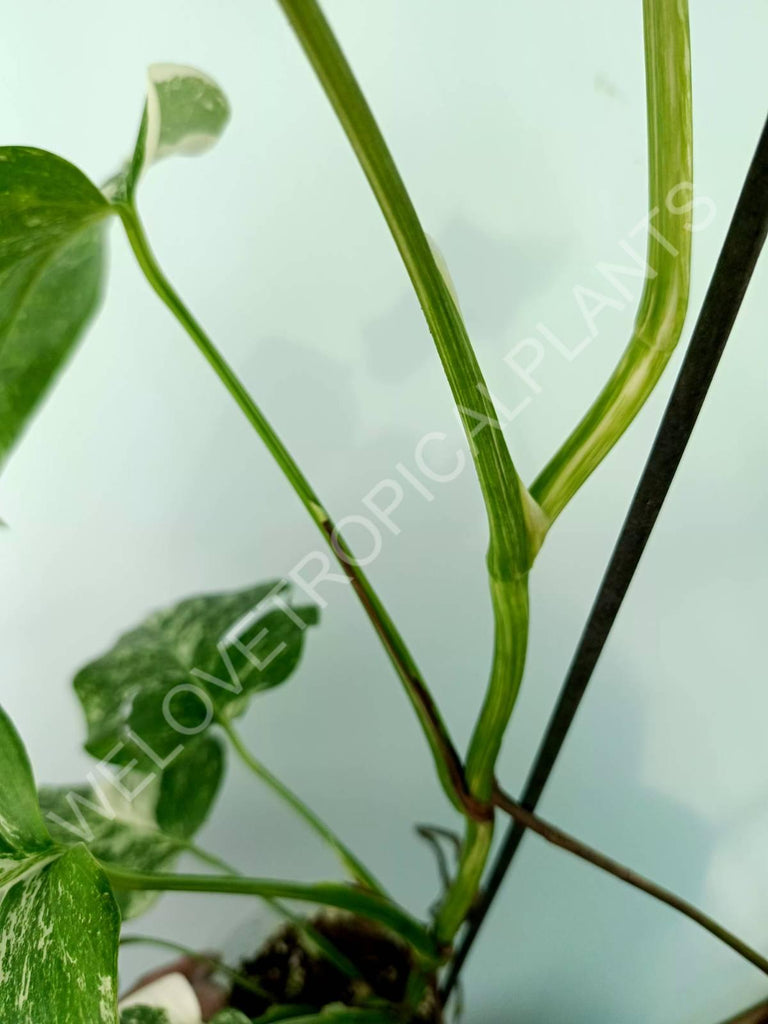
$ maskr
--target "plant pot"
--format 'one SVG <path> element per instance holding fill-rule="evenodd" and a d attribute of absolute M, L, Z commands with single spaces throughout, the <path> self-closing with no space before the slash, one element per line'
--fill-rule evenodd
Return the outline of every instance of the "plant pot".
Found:
<path fill-rule="evenodd" d="M 227 1006 L 240 1010 L 250 1019 L 256 1019 L 279 1005 L 297 1006 L 306 1014 L 315 1013 L 332 1004 L 358 1008 L 383 1003 L 402 1007 L 409 998 L 408 984 L 414 964 L 410 951 L 389 933 L 375 925 L 349 914 L 323 911 L 307 922 L 287 923 L 276 915 L 264 915 L 247 924 L 228 942 L 224 957 L 201 952 L 201 959 L 186 955 L 142 979 L 129 995 L 136 1002 L 148 991 L 158 1006 L 166 992 L 169 1000 L 176 998 L 180 1024 L 189 1020 L 187 1005 L 192 992 L 200 1003 L 202 1021 L 206 1021 Z M 426 978 L 417 997 L 410 996 L 416 1006 L 408 1020 L 416 1024 L 442 1024 L 443 1018 L 437 996 L 437 980 L 435 976 Z M 241 980 L 232 981 L 231 971 L 236 971 Z M 217 959 L 227 969 L 215 967 Z"/>

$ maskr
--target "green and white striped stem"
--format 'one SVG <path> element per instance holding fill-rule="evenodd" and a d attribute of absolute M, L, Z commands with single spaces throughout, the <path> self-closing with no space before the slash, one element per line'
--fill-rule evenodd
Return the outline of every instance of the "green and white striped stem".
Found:
<path fill-rule="evenodd" d="M 646 280 L 630 341 L 610 379 L 583 419 L 531 486 L 531 493 L 551 524 L 624 433 L 656 385 L 679 340 L 688 307 L 691 252 L 691 226 L 685 214 L 690 208 L 693 189 L 692 146 L 692 102 L 688 0 L 643 0 L 647 98 L 649 202 Z"/>

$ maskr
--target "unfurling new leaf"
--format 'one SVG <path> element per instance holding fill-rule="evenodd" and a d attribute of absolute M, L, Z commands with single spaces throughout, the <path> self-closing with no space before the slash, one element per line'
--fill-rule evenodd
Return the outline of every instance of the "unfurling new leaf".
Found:
<path fill-rule="evenodd" d="M 223 132 L 230 117 L 230 108 L 225 95 L 212 79 L 197 69 L 182 65 L 164 63 L 151 65 L 148 71 L 147 96 L 134 152 L 124 167 L 105 187 L 105 193 L 112 202 L 133 204 L 138 182 L 150 165 L 169 155 L 196 155 L 211 149 Z"/>

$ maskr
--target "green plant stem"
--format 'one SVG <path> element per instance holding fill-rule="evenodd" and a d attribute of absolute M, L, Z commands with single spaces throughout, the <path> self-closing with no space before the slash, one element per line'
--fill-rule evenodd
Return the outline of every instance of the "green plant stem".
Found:
<path fill-rule="evenodd" d="M 154 874 L 135 872 L 101 861 L 101 866 L 111 884 L 118 888 L 142 891 L 170 891 L 248 895 L 263 898 L 293 900 L 338 908 L 375 922 L 397 934 L 427 963 L 435 966 L 444 961 L 446 951 L 439 946 L 424 925 L 394 903 L 378 894 L 335 883 L 307 884 L 237 876 Z"/>
<path fill-rule="evenodd" d="M 650 211 L 646 261 L 651 273 L 646 279 L 631 339 L 616 369 L 588 412 L 532 485 L 531 493 L 551 524 L 627 429 L 653 390 L 680 338 L 688 306 L 691 250 L 690 214 L 681 210 L 692 197 L 692 103 L 688 0 L 643 0 L 646 74 Z"/>
<path fill-rule="evenodd" d="M 342 973 L 351 978 L 360 978 L 360 973 L 353 963 L 337 949 L 335 945 L 323 935 L 305 918 L 295 913 L 277 899 L 264 898 L 264 902 L 275 914 L 291 923 L 304 935 L 306 940 L 318 950 L 327 960 L 335 965 Z M 184 842 L 183 847 L 200 860 L 232 876 L 242 876 L 239 871 L 217 856 L 209 853 L 192 842 Z"/>
<path fill-rule="evenodd" d="M 649 242 L 649 261 L 659 273 L 659 280 L 647 282 L 637 322 L 639 333 L 622 365 L 629 374 L 621 379 L 614 374 L 615 391 L 609 386 L 602 395 L 614 413 L 603 439 L 612 443 L 622 428 L 623 411 L 632 411 L 636 396 L 653 384 L 654 374 L 647 374 L 648 360 L 654 360 L 654 345 L 675 344 L 687 304 L 690 232 L 685 230 L 685 217 L 671 214 L 661 182 L 675 188 L 677 173 L 690 180 L 690 84 L 688 62 L 687 4 L 666 0 L 646 0 L 644 7 L 648 106 L 651 195 L 660 207 Z M 618 545 L 524 792 L 524 803 L 532 810 L 540 795 L 612 623 L 696 417 L 695 410 L 686 429 L 686 414 L 705 393 L 718 359 L 691 352 L 685 357 L 691 368 L 708 365 L 711 373 L 692 369 L 686 385 L 669 408 L 656 443 L 658 457 L 652 472 L 646 470 L 633 504 L 638 530 L 626 530 Z M 738 254 L 717 312 L 706 320 L 724 343 L 759 250 L 759 211 L 760 173 L 747 175 L 752 188 L 735 250 Z M 474 907 L 472 919 L 460 945 L 442 992 L 451 992 L 524 834 L 516 823 L 510 827 L 483 894 Z M 552 465 L 552 476 L 543 475 L 531 491 L 553 518 L 590 469 L 573 438 L 587 439 L 592 427 L 585 421 L 568 443 L 575 461 Z M 677 258 L 661 244 L 674 232 Z M 670 472 L 665 486 L 661 481 L 668 468 Z M 669 353 L 662 351 L 659 359 L 664 363 Z M 690 199 L 690 190 L 684 189 L 683 199 Z M 569 466 L 579 471 L 570 477 Z"/>
<path fill-rule="evenodd" d="M 338 117 L 384 215 L 419 300 L 449 384 L 472 453 L 487 512 L 489 527 L 488 569 L 495 626 L 495 646 L 489 688 L 468 752 L 466 778 L 470 794 L 484 807 L 492 796 L 495 764 L 520 685 L 528 634 L 527 574 L 542 537 L 541 511 L 520 482 L 505 442 L 498 417 L 455 300 L 372 113 L 335 36 L 315 0 L 279 0 Z M 469 822 L 465 847 L 457 879 L 438 918 L 438 936 L 449 942 L 474 901 L 490 846 L 493 825 L 488 817 Z"/>
<path fill-rule="evenodd" d="M 471 816 L 478 813 L 465 785 L 462 765 L 446 726 L 423 678 L 406 644 L 339 530 L 335 526 L 324 506 L 293 458 L 237 376 L 181 299 L 161 269 L 152 251 L 136 209 L 128 205 L 117 205 L 117 209 L 136 258 L 149 283 L 190 337 L 238 405 L 275 460 L 332 550 L 359 599 L 395 668 L 414 708 L 431 749 L 438 775 L 446 794 L 457 809 Z"/>
<path fill-rule="evenodd" d="M 120 946 L 139 945 L 149 945 L 169 951 L 179 953 L 203 964 L 208 965 L 236 981 L 240 986 L 253 992 L 263 998 L 271 1000 L 272 996 L 254 981 L 216 958 L 202 954 L 184 945 L 171 941 L 143 935 L 120 936 Z"/>
<path fill-rule="evenodd" d="M 384 216 L 414 288 L 448 380 L 472 452 L 489 519 L 491 542 L 488 558 L 491 577 L 503 580 L 525 571 L 530 566 L 532 541 L 528 529 L 528 517 L 534 512 L 523 498 L 528 496 L 514 468 L 492 400 L 455 301 L 377 123 L 334 34 L 315 0 L 279 0 L 348 138 Z"/>
<path fill-rule="evenodd" d="M 720 924 L 691 904 L 677 895 L 591 847 L 527 810 L 497 787 L 495 798 L 497 806 L 526 828 L 534 832 L 550 843 L 573 854 L 674 909 L 699 925 L 763 972 L 768 974 L 768 959 L 753 949 Z"/>
<path fill-rule="evenodd" d="M 229 719 L 221 715 L 217 721 L 229 740 L 234 750 L 246 766 L 278 796 L 299 815 L 306 824 L 332 848 L 354 879 L 366 888 L 385 897 L 386 892 L 378 881 L 329 827 L 291 790 L 284 784 L 261 762 L 249 751 Z"/>

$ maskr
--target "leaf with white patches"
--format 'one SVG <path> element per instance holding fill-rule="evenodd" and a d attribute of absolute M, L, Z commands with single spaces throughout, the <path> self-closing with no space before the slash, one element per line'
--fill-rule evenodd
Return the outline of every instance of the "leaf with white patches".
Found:
<path fill-rule="evenodd" d="M 5 1024 L 45 1024 L 65 1021 L 69 1024 L 117 1024 L 117 998 L 116 985 L 120 914 L 108 881 L 90 853 L 81 844 L 67 851 L 54 843 L 45 826 L 37 798 L 34 780 L 24 746 L 6 713 L 0 708 L 0 921 L 0 1020 Z"/>
<path fill-rule="evenodd" d="M 105 780 L 97 786 L 43 787 L 40 791 L 40 801 L 47 825 L 53 837 L 61 844 L 69 846 L 85 843 L 96 858 L 102 862 L 119 864 L 137 871 L 158 872 L 170 869 L 182 850 L 180 840 L 163 834 L 158 828 L 154 812 L 159 784 L 148 787 L 132 800 L 126 799 L 122 787 L 130 784 L 137 789 L 142 783 L 141 778 L 132 782 L 128 779 L 121 780 L 121 790 Z M 137 917 L 151 906 L 157 898 L 157 893 L 115 890 L 115 894 L 124 920 Z"/>
<path fill-rule="evenodd" d="M 169 870 L 188 845 L 188 841 L 205 821 L 219 788 L 224 772 L 224 745 L 215 737 L 204 737 L 192 743 L 164 772 L 157 771 L 144 775 L 135 771 L 121 778 L 106 773 L 98 779 L 93 775 L 90 785 L 41 788 L 39 797 L 46 824 L 53 838 L 64 846 L 85 843 L 98 860 L 123 866 L 139 872 L 161 872 Z M 147 911 L 160 896 L 156 892 L 115 889 L 115 893 L 124 920 L 132 919 Z"/>
<path fill-rule="evenodd" d="M 113 212 L 98 189 L 76 168 L 59 157 L 41 150 L 23 147 L 1 147 L 0 152 L 0 462 L 8 454 L 94 314 L 101 297 L 104 262 L 104 219 Z"/>
<path fill-rule="evenodd" d="M 133 764 L 139 771 L 156 771 L 159 762 L 178 763 L 184 755 L 194 762 L 200 753 L 196 747 L 219 716 L 234 717 L 244 712 L 252 696 L 283 683 L 295 669 L 301 656 L 306 628 L 319 620 L 315 606 L 290 608 L 288 588 L 269 583 L 243 590 L 195 597 L 151 616 L 145 623 L 121 637 L 111 651 L 79 672 L 73 685 L 85 712 L 88 729 L 86 748 L 94 757 L 109 757 L 114 764 Z M 176 802 L 194 794 L 197 783 L 192 770 L 173 782 Z"/>
<path fill-rule="evenodd" d="M 0 1020 L 15 1024 L 39 1024 L 56 1021 L 71 1024 L 117 1024 L 117 1002 L 116 979 L 120 916 L 107 880 L 87 850 L 81 847 L 70 851 L 4 889 L 0 910 Z"/>
<path fill-rule="evenodd" d="M 139 131 L 133 154 L 125 166 L 105 187 L 104 193 L 111 201 L 132 203 L 139 180 L 150 166 L 168 155 L 199 155 L 214 146 L 229 121 L 230 108 L 225 94 L 211 78 L 196 68 L 175 64 L 152 64 L 148 70 L 147 96 Z"/>

